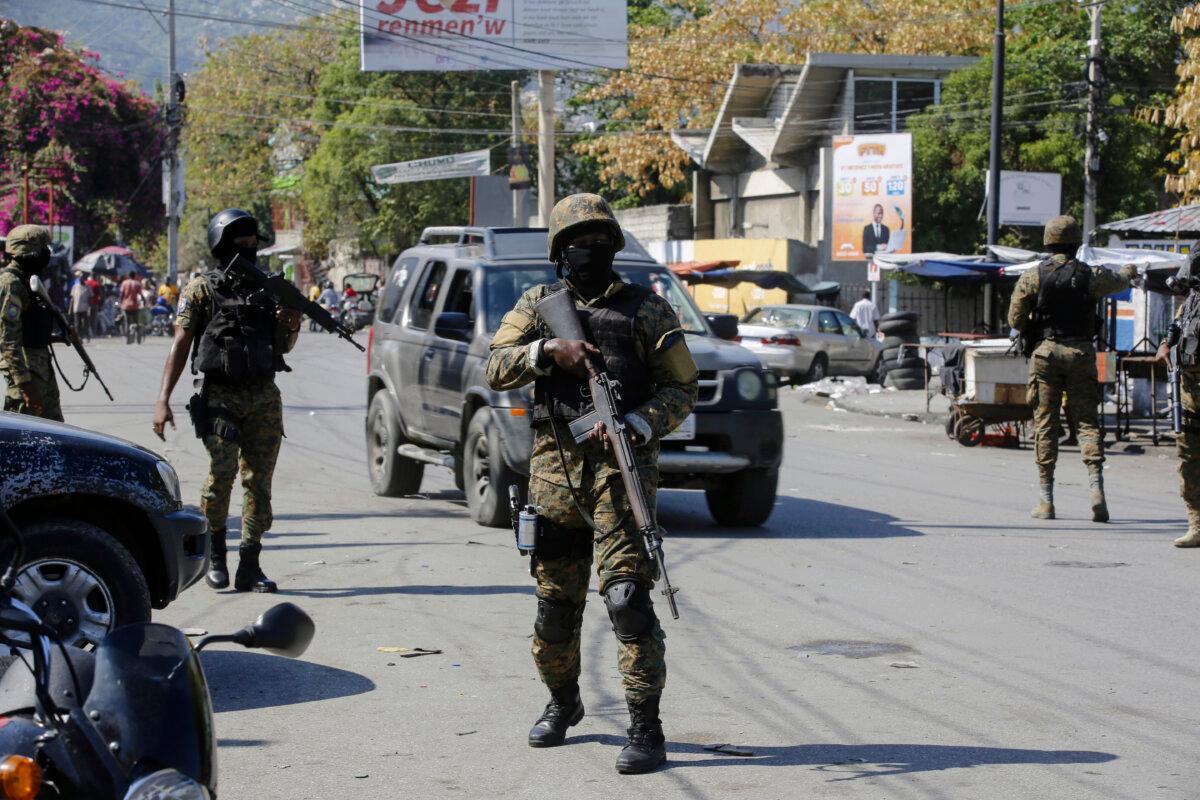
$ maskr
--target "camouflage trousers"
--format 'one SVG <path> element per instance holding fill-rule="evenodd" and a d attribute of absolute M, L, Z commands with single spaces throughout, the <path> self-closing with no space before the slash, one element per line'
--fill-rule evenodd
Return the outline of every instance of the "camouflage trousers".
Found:
<path fill-rule="evenodd" d="M 1182 432 L 1177 438 L 1177 450 L 1180 460 L 1179 470 L 1180 478 L 1180 493 L 1189 511 L 1200 512 L 1200 370 L 1181 370 L 1180 377 L 1180 396 L 1182 408 Z"/>
<path fill-rule="evenodd" d="M 649 559 L 632 518 L 623 485 L 618 478 L 598 482 L 585 465 L 582 486 L 576 487 L 580 502 L 596 523 L 599 532 L 589 531 L 574 504 L 568 488 L 533 476 L 530 482 L 530 502 L 541 507 L 543 516 L 556 525 L 570 530 L 568 534 L 592 539 L 592 546 L 573 547 L 574 554 L 552 559 L 538 559 L 536 570 L 537 596 L 554 603 L 579 607 L 580 622 L 588 589 L 593 556 L 596 564 L 601 594 L 614 581 L 632 579 L 650 589 L 658 577 L 656 564 Z M 661 694 L 666 680 L 665 635 L 657 619 L 651 629 L 633 642 L 617 642 L 618 665 L 626 695 L 634 700 Z M 576 625 L 572 638 L 562 642 L 547 642 L 534 632 L 532 649 L 533 657 L 543 682 L 552 689 L 577 681 L 580 675 L 580 626 Z M 651 509 L 655 504 L 656 476 L 644 469 L 645 485 Z"/>
<path fill-rule="evenodd" d="M 1058 439 L 1062 432 L 1060 417 L 1065 392 L 1068 411 L 1077 424 L 1077 436 L 1083 462 L 1089 465 L 1104 463 L 1104 455 L 1098 419 L 1099 390 L 1094 349 L 1090 342 L 1078 341 L 1061 342 L 1046 340 L 1039 344 L 1031 357 L 1027 399 L 1032 408 L 1036 461 L 1043 476 L 1052 476 L 1058 453 Z"/>
<path fill-rule="evenodd" d="M 33 414 L 25 404 L 19 386 L 13 381 L 10 371 L 4 370 L 4 376 L 6 383 L 4 406 L 5 411 L 32 415 L 55 421 L 63 421 L 59 388 L 55 376 L 49 348 L 27 350 L 26 355 L 32 375 L 31 382 L 34 388 L 41 396 L 43 403 L 41 413 Z"/>
<path fill-rule="evenodd" d="M 244 492 L 241 531 L 241 544 L 256 544 L 272 525 L 271 488 L 273 474 L 283 435 L 281 394 L 272 380 L 241 386 L 211 385 L 208 390 L 209 416 L 217 415 L 236 428 L 236 437 L 230 440 L 209 432 L 203 440 L 210 457 L 210 469 L 201 491 L 201 509 L 214 533 L 225 532 L 233 483 L 239 471 Z"/>

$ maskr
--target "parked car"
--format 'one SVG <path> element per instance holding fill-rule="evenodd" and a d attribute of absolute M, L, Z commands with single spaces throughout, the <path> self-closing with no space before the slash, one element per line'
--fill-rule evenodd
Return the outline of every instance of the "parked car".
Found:
<path fill-rule="evenodd" d="M 738 332 L 742 345 L 757 355 L 764 366 L 775 371 L 783 381 L 797 383 L 812 382 L 828 376 L 860 375 L 878 383 L 880 375 L 882 345 L 863 331 L 848 315 L 836 309 L 813 305 L 788 304 L 762 307 L 749 312 L 738 326 Z"/>
<path fill-rule="evenodd" d="M 556 280 L 553 265 L 546 260 L 546 229 L 428 228 L 418 246 L 402 252 L 389 273 L 369 340 L 366 434 L 371 483 L 376 494 L 394 496 L 418 492 L 427 463 L 451 468 L 477 523 L 499 527 L 508 524 L 507 486 L 527 482 L 532 439 L 529 415 L 533 387 L 507 392 L 492 391 L 483 378 L 489 343 L 501 320 L 527 288 Z M 727 314 L 705 318 L 677 279 L 627 234 L 627 247 L 616 257 L 615 268 L 624 279 L 653 289 L 676 309 L 699 372 L 699 400 L 693 414 L 662 442 L 660 471 L 664 488 L 705 489 L 708 508 L 718 522 L 728 525 L 756 525 L 766 521 L 774 505 L 784 437 L 774 374 L 764 370 L 752 354 L 728 339 L 736 337 L 737 319 Z M 450 243 L 434 244 L 436 237 L 449 237 Z"/>
<path fill-rule="evenodd" d="M 34 609 L 66 642 L 91 647 L 119 625 L 149 621 L 152 608 L 164 608 L 205 573 L 209 548 L 207 521 L 196 511 L 182 507 L 178 477 L 169 463 L 152 452 L 114 437 L 29 416 L 0 412 L 0 503 L 25 535 L 25 561 L 16 580 L 14 596 Z"/>

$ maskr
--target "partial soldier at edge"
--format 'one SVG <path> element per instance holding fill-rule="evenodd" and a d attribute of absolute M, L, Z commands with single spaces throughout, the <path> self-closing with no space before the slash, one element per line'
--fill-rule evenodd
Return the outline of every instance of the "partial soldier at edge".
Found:
<path fill-rule="evenodd" d="M 1065 215 L 1054 218 L 1045 226 L 1043 244 L 1052 257 L 1022 275 L 1012 293 L 1008 317 L 1009 324 L 1036 346 L 1031 353 L 1027 400 L 1033 408 L 1035 450 L 1039 476 L 1039 503 L 1030 513 L 1035 518 L 1054 519 L 1056 514 L 1053 494 L 1063 393 L 1077 422 L 1080 453 L 1089 473 L 1089 498 L 1094 522 L 1108 522 L 1109 516 L 1103 484 L 1104 453 L 1098 418 L 1099 392 L 1094 341 L 1097 331 L 1097 305 L 1104 296 L 1126 289 L 1137 273 L 1134 265 L 1125 265 L 1118 275 L 1102 267 L 1090 267 L 1074 258 L 1083 234 L 1075 218 Z"/>
<path fill-rule="evenodd" d="M 1178 371 L 1178 401 L 1181 407 L 1180 429 L 1176 441 L 1179 459 L 1180 493 L 1186 508 L 1188 524 L 1187 532 L 1172 541 L 1176 547 L 1187 548 L 1200 547 L 1200 288 L 1197 284 L 1196 272 L 1198 256 L 1194 256 L 1186 269 L 1168 283 L 1168 287 L 1185 294 L 1185 298 L 1158 349 L 1157 356 L 1161 361 L 1168 361 L 1174 349 L 1174 369 Z M 1193 245 L 1192 253 L 1200 252 Z"/>
<path fill-rule="evenodd" d="M 577 446 L 565 423 L 589 411 L 582 394 L 587 357 L 601 357 L 610 376 L 621 383 L 624 420 L 637 435 L 637 457 L 649 504 L 653 506 L 657 484 L 659 439 L 677 426 L 691 411 L 698 395 L 697 371 L 673 308 L 654 293 L 621 280 L 612 270 L 613 258 L 624 247 L 624 236 L 608 205 L 597 195 L 579 194 L 560 201 L 550 216 L 549 257 L 585 318 L 591 342 L 555 339 L 537 314 L 536 303 L 560 285 L 539 285 L 527 291 L 505 317 L 493 340 L 486 372 L 490 387 L 499 391 L 535 383 L 534 434 L 529 495 L 542 517 L 536 559 L 538 605 L 532 656 L 552 698 L 528 735 L 532 748 L 562 745 L 568 728 L 581 720 L 585 712 L 579 692 L 580 631 L 593 558 L 596 563 L 602 593 L 618 643 L 618 660 L 631 720 L 628 742 L 617 758 L 617 770 L 623 773 L 647 773 L 665 761 L 665 741 L 658 709 L 665 681 L 665 638 L 649 595 L 658 574 L 632 519 L 615 459 L 603 443 L 603 431 L 595 430 L 593 438 Z"/>

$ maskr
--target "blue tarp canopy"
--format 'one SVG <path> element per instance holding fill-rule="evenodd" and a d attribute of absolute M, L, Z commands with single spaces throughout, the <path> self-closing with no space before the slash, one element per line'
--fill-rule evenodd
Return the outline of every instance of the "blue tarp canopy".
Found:
<path fill-rule="evenodd" d="M 968 260 L 926 259 L 894 267 L 897 272 L 902 272 L 924 278 L 946 282 L 992 282 L 1008 280 L 1015 280 L 1017 276 L 1008 276 L 1004 274 L 1004 268 L 1011 265 L 1004 262 L 991 262 Z"/>

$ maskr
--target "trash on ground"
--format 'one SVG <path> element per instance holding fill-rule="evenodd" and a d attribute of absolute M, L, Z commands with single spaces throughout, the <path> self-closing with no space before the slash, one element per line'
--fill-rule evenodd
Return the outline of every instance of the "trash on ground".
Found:
<path fill-rule="evenodd" d="M 464 736 L 473 734 L 478 732 L 476 730 L 471 730 L 467 731 L 461 732 L 456 732 L 456 736 Z"/>
<path fill-rule="evenodd" d="M 314 566 L 317 565 L 323 565 L 327 563 L 323 560 L 316 560 L 304 562 L 304 565 Z"/>
<path fill-rule="evenodd" d="M 920 667 L 917 663 L 910 661 L 896 661 L 888 663 L 890 667 L 902 669 L 915 669 Z"/>
<path fill-rule="evenodd" d="M 799 392 L 820 397 L 828 397 L 832 399 L 838 399 L 845 396 L 881 392 L 882 388 L 876 384 L 868 384 L 865 378 L 856 376 L 848 377 L 832 377 L 800 385 L 795 387 Z"/>
<path fill-rule="evenodd" d="M 750 750 L 742 749 L 729 744 L 716 744 L 712 745 L 703 746 L 704 750 L 712 752 L 741 757 L 750 757 L 754 756 L 754 752 Z"/>
<path fill-rule="evenodd" d="M 443 650 L 437 649 L 415 648 L 411 648 L 395 646 L 380 646 L 376 650 L 381 653 L 392 653 L 397 654 L 402 658 L 411 658 L 428 655 L 441 654 Z"/>

